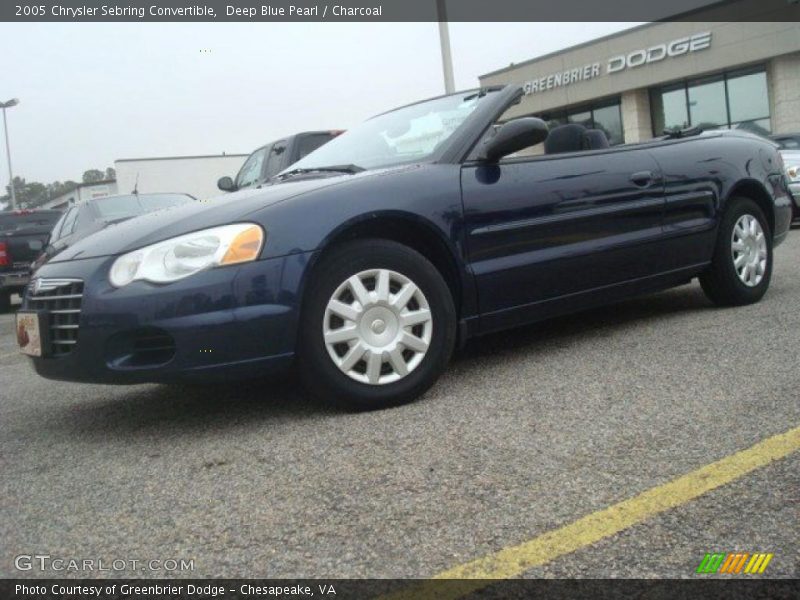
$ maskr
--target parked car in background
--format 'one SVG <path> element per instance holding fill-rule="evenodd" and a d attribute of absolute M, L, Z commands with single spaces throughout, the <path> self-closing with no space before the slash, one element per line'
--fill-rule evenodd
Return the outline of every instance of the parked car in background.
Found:
<path fill-rule="evenodd" d="M 58 210 L 21 210 L 20 211 L 0 212 L 0 313 L 10 310 L 10 299 L 12 294 L 22 292 L 29 281 L 32 263 L 44 248 L 49 235 L 54 225 L 63 214 Z"/>
<path fill-rule="evenodd" d="M 777 143 L 782 150 L 795 150 L 800 151 L 800 133 L 785 133 L 783 134 L 774 134 L 768 137 L 772 140 Z"/>
<path fill-rule="evenodd" d="M 94 199 L 69 207 L 52 229 L 43 250 L 36 259 L 32 268 L 36 269 L 51 258 L 77 242 L 111 225 L 145 214 L 189 203 L 196 201 L 193 197 L 185 194 L 169 193 L 159 194 L 133 194 L 108 196 Z"/>
<path fill-rule="evenodd" d="M 524 93 L 519 85 L 457 93 L 423 101 L 376 116 L 336 138 L 271 180 L 273 184 L 131 220 L 75 244 L 40 268 L 18 315 L 19 345 L 40 375 L 53 379 L 116 384 L 253 377 L 296 364 L 305 385 L 320 398 L 368 410 L 411 401 L 429 388 L 444 370 L 457 343 L 467 338 L 687 283 L 698 277 L 707 296 L 720 306 L 756 303 L 770 287 L 774 248 L 787 237 L 792 210 L 783 165 L 775 144 L 751 134 L 725 130 L 611 147 L 576 123 L 549 129 L 540 118 L 505 118 Z M 514 157 L 515 153 L 544 142 L 543 154 Z"/>
<path fill-rule="evenodd" d="M 230 192 L 263 185 L 271 178 L 342 133 L 342 130 L 304 132 L 272 142 L 255 150 L 247 159 L 234 180 L 227 176 L 219 178 L 218 185 L 219 190 Z"/>
<path fill-rule="evenodd" d="M 786 168 L 786 175 L 789 182 L 789 188 L 792 194 L 794 203 L 793 210 L 793 221 L 797 222 L 800 221 L 800 134 L 791 134 L 785 137 L 783 136 L 773 136 L 773 139 L 780 144 L 780 152 Z"/>

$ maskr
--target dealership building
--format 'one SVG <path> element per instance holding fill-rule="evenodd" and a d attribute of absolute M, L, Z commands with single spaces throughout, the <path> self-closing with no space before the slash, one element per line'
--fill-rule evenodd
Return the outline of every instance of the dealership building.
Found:
<path fill-rule="evenodd" d="M 612 144 L 640 142 L 662 134 L 665 129 L 701 126 L 705 129 L 742 128 L 762 134 L 800 132 L 800 25 L 797 21 L 777 22 L 704 22 L 701 12 L 690 21 L 656 22 L 640 26 L 488 73 L 479 77 L 481 85 L 520 84 L 526 92 L 520 103 L 507 112 L 506 117 L 535 116 L 545 119 L 551 127 L 562 123 L 575 122 L 604 130 Z"/>
<path fill-rule="evenodd" d="M 115 178 L 88 183 L 82 183 L 77 185 L 68 192 L 60 195 L 49 200 L 40 206 L 40 208 L 47 209 L 54 209 L 63 210 L 73 204 L 77 204 L 90 200 L 117 194 L 117 186 Z"/>
<path fill-rule="evenodd" d="M 222 194 L 217 185 L 217 180 L 223 176 L 235 177 L 248 155 L 244 154 L 223 154 L 217 155 L 207 155 L 129 158 L 117 159 L 114 163 L 118 186 L 121 193 L 130 193 L 135 189 L 140 193 L 187 193 L 199 199 L 203 199 Z"/>

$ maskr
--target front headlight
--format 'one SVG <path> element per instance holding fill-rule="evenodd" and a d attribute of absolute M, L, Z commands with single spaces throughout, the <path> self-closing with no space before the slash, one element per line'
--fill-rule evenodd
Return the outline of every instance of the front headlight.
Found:
<path fill-rule="evenodd" d="M 786 169 L 787 176 L 791 181 L 800 181 L 800 166 L 791 166 Z"/>
<path fill-rule="evenodd" d="M 248 223 L 240 223 L 208 229 L 166 240 L 121 256 L 112 265 L 109 275 L 109 279 L 112 285 L 119 288 L 137 280 L 142 280 L 154 283 L 170 283 L 207 269 L 215 267 L 253 261 L 258 257 L 264 241 L 264 231 L 259 225 Z"/>

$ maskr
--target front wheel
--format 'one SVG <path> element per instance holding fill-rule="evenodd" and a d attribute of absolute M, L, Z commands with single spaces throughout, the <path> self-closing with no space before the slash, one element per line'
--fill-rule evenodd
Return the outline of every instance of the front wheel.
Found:
<path fill-rule="evenodd" d="M 302 312 L 298 344 L 298 364 L 301 379 L 309 390 L 321 399 L 358 409 L 377 409 L 409 402 L 419 396 L 432 385 L 444 369 L 453 351 L 456 333 L 456 315 L 450 290 L 437 269 L 422 255 L 410 248 L 389 240 L 360 240 L 339 246 L 323 257 L 312 274 Z"/>
<path fill-rule="evenodd" d="M 701 286 L 708 297 L 716 304 L 723 306 L 730 306 L 751 304 L 761 299 L 769 287 L 772 272 L 773 252 L 772 235 L 767 221 L 762 211 L 756 203 L 747 198 L 732 198 L 721 222 L 714 254 L 711 266 L 700 277 Z"/>

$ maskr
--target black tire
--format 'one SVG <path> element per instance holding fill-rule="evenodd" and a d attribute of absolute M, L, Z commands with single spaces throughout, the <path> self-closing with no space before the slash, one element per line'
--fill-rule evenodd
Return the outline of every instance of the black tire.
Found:
<path fill-rule="evenodd" d="M 770 285 L 773 263 L 773 240 L 769 224 L 761 208 L 752 199 L 741 197 L 734 197 L 730 201 L 721 221 L 711 266 L 699 277 L 702 288 L 708 298 L 718 306 L 737 306 L 755 303 L 763 297 Z M 732 249 L 732 238 L 734 229 L 739 219 L 746 215 L 750 215 L 758 221 L 766 239 L 767 258 L 763 276 L 757 285 L 749 286 L 741 280 L 734 265 L 734 257 Z"/>
<path fill-rule="evenodd" d="M 7 313 L 11 311 L 11 298 L 9 292 L 0 291 L 0 314 Z"/>
<path fill-rule="evenodd" d="M 381 239 L 368 239 L 345 243 L 330 250 L 315 267 L 306 290 L 300 321 L 297 352 L 299 375 L 306 388 L 323 402 L 331 402 L 349 409 L 364 410 L 379 409 L 411 402 L 425 392 L 438 378 L 446 367 L 454 348 L 456 336 L 456 313 L 452 296 L 446 283 L 437 269 L 423 256 L 411 248 L 395 242 Z M 340 285 L 353 275 L 372 269 L 388 269 L 410 279 L 426 297 L 432 318 L 430 343 L 420 363 L 399 381 L 375 385 L 358 381 L 339 369 L 329 354 L 324 341 L 322 329 L 329 300 Z"/>

